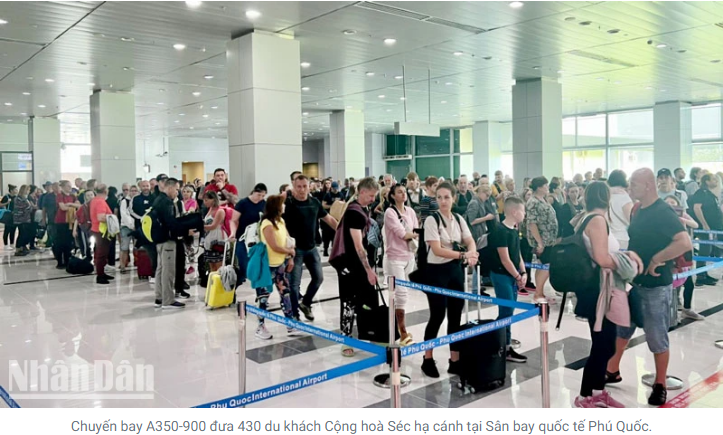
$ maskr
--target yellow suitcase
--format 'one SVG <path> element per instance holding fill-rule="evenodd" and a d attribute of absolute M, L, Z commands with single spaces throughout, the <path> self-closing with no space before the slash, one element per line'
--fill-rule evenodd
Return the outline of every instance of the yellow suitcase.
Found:
<path fill-rule="evenodd" d="M 226 291 L 223 286 L 219 272 L 212 272 L 209 274 L 205 298 L 205 305 L 210 308 L 215 308 L 231 306 L 233 302 L 235 291 Z M 235 254 L 235 250 L 231 243 L 227 241 L 225 245 L 223 258 L 225 264 L 226 255 L 229 248 L 233 249 L 230 266 L 222 266 L 225 267 L 233 267 Z"/>

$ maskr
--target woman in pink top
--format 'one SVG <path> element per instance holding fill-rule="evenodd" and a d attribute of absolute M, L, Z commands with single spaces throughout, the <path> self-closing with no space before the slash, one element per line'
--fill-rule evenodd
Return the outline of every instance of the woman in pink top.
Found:
<path fill-rule="evenodd" d="M 415 254 L 418 244 L 418 235 L 412 231 L 419 226 L 415 211 L 411 208 L 406 206 L 407 198 L 406 188 L 400 184 L 396 184 L 390 190 L 388 196 L 389 206 L 384 215 L 384 252 L 383 269 L 385 278 L 392 276 L 400 280 L 408 281 L 410 273 L 414 271 L 415 261 Z M 412 335 L 406 330 L 405 319 L 405 310 L 408 293 L 408 288 L 396 286 L 394 290 L 395 312 L 400 333 L 400 344 L 405 346 L 413 343 Z"/>
<path fill-rule="evenodd" d="M 192 213 L 198 211 L 198 203 L 194 197 L 195 191 L 191 185 L 188 185 L 183 188 L 182 192 L 184 212 L 185 214 Z"/>

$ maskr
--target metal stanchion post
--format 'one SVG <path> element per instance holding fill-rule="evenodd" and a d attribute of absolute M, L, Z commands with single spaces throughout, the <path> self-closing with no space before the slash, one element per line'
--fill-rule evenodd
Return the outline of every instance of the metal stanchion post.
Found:
<path fill-rule="evenodd" d="M 548 357 L 549 349 L 548 335 L 549 321 L 549 307 L 546 301 L 541 301 L 537 303 L 540 311 L 540 337 L 541 359 L 541 374 L 542 402 L 543 408 L 551 408 L 550 393 L 550 384 L 549 361 Z"/>
<path fill-rule="evenodd" d="M 391 408 L 402 408 L 401 399 L 401 374 L 400 370 L 401 362 L 401 352 L 399 346 L 396 344 L 390 347 L 391 356 L 390 373 L 390 377 L 391 383 L 390 387 L 391 395 Z"/>
<path fill-rule="evenodd" d="M 396 290 L 396 278 L 392 276 L 388 278 L 389 296 L 388 309 L 389 313 L 388 317 L 389 325 L 389 343 L 388 345 L 390 370 L 389 373 L 383 373 L 375 376 L 373 381 L 374 385 L 383 388 L 390 388 L 392 391 L 392 407 L 401 407 L 401 401 L 399 401 L 399 406 L 394 406 L 395 396 L 400 396 L 400 389 L 410 384 L 411 380 L 409 376 L 400 374 L 401 360 L 401 352 L 399 348 L 395 343 L 396 339 L 396 311 L 394 294 Z M 394 355 L 395 349 L 397 353 L 396 368 L 395 367 Z"/>
<path fill-rule="evenodd" d="M 246 301 L 239 301 L 237 305 L 238 315 L 238 344 L 239 354 L 238 358 L 239 394 L 246 394 Z"/>
<path fill-rule="evenodd" d="M 464 293 L 468 293 L 468 272 L 469 266 L 465 265 L 464 268 Z M 465 298 L 464 302 L 465 316 L 465 323 L 469 325 L 469 300 Z"/>

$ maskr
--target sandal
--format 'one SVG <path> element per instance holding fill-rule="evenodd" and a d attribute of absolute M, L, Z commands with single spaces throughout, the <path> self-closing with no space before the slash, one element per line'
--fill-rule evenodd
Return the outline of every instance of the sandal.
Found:
<path fill-rule="evenodd" d="M 353 357 L 355 353 L 354 349 L 351 347 L 344 345 L 343 345 L 341 349 L 341 352 L 342 356 L 347 357 Z"/>
<path fill-rule="evenodd" d="M 614 384 L 622 382 L 622 378 L 619 371 L 613 372 L 613 373 L 606 371 L 606 376 L 605 383 L 608 384 Z"/>
<path fill-rule="evenodd" d="M 410 333 L 405 333 L 407 334 L 403 334 L 400 340 L 399 344 L 402 346 L 408 346 L 414 343 L 412 334 Z"/>

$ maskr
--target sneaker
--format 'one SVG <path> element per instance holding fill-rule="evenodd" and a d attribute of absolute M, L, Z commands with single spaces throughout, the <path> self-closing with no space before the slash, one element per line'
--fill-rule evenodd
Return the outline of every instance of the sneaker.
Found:
<path fill-rule="evenodd" d="M 521 296 L 529 296 L 530 294 L 528 290 L 524 288 L 520 288 L 519 290 L 518 288 L 518 295 Z"/>
<path fill-rule="evenodd" d="M 155 307 L 157 308 L 161 308 L 162 306 L 162 301 L 157 299 L 156 299 L 154 303 Z"/>
<path fill-rule="evenodd" d="M 440 376 L 439 372 L 436 366 L 434 359 L 430 359 L 424 358 L 421 368 L 424 375 L 431 378 L 439 378 Z"/>
<path fill-rule="evenodd" d="M 289 327 L 287 327 L 287 334 L 290 336 L 298 336 L 302 334 L 300 331 L 295 328 Z"/>
<path fill-rule="evenodd" d="M 110 281 L 104 276 L 99 276 L 96 278 L 96 282 L 97 284 L 106 285 L 110 284 Z"/>
<path fill-rule="evenodd" d="M 304 303 L 299 303 L 299 308 L 304 315 L 307 320 L 312 321 L 315 319 L 310 306 L 305 305 Z"/>
<path fill-rule="evenodd" d="M 578 396 L 575 400 L 573 405 L 577 408 L 597 408 L 592 396 L 588 397 L 586 397 Z"/>
<path fill-rule="evenodd" d="M 520 341 L 515 339 L 511 339 L 511 345 L 510 345 L 512 349 L 517 349 L 521 347 L 521 343 Z"/>
<path fill-rule="evenodd" d="M 165 305 L 161 308 L 166 309 L 174 309 L 185 308 L 185 304 L 177 301 L 175 301 L 171 304 L 169 305 Z"/>
<path fill-rule="evenodd" d="M 700 277 L 696 279 L 695 286 L 698 287 L 708 285 L 713 286 L 717 285 L 718 280 L 715 280 L 710 277 L 706 277 L 700 278 Z"/>
<path fill-rule="evenodd" d="M 149 284 L 155 284 L 155 278 L 151 276 L 151 277 L 148 278 L 149 282 Z"/>
<path fill-rule="evenodd" d="M 5 245 L 5 250 L 14 250 L 15 248 L 11 245 L 7 245 L 6 247 Z"/>
<path fill-rule="evenodd" d="M 519 354 L 513 349 L 511 348 L 506 351 L 508 352 L 507 353 L 506 360 L 510 362 L 521 363 L 526 363 L 527 361 L 527 357 Z"/>
<path fill-rule="evenodd" d="M 666 403 L 667 397 L 667 391 L 666 387 L 662 384 L 654 384 L 651 395 L 650 395 L 648 400 L 648 404 L 654 406 L 661 406 Z"/>
<path fill-rule="evenodd" d="M 461 372 L 460 361 L 453 361 L 449 358 L 449 366 L 447 371 L 449 374 L 460 375 L 461 375 Z"/>
<path fill-rule="evenodd" d="M 107 274 L 114 273 L 116 272 L 116 268 L 114 266 L 106 265 L 104 269 L 104 272 Z"/>
<path fill-rule="evenodd" d="M 614 399 L 607 391 L 603 390 L 600 395 L 592 395 L 592 400 L 595 405 L 600 408 L 626 408 L 623 404 Z"/>
<path fill-rule="evenodd" d="M 257 328 L 255 332 L 255 336 L 260 339 L 263 340 L 268 340 L 272 338 L 273 338 L 272 334 L 268 331 L 264 324 L 260 324 Z"/>
<path fill-rule="evenodd" d="M 705 317 L 691 309 L 682 309 L 682 317 L 698 321 L 703 320 L 705 320 Z"/>
<path fill-rule="evenodd" d="M 184 299 L 189 299 L 191 295 L 185 291 L 181 291 L 176 293 L 176 297 Z"/>
<path fill-rule="evenodd" d="M 588 319 L 585 318 L 580 316 L 575 316 L 575 318 L 577 321 L 584 322 L 588 322 Z"/>

